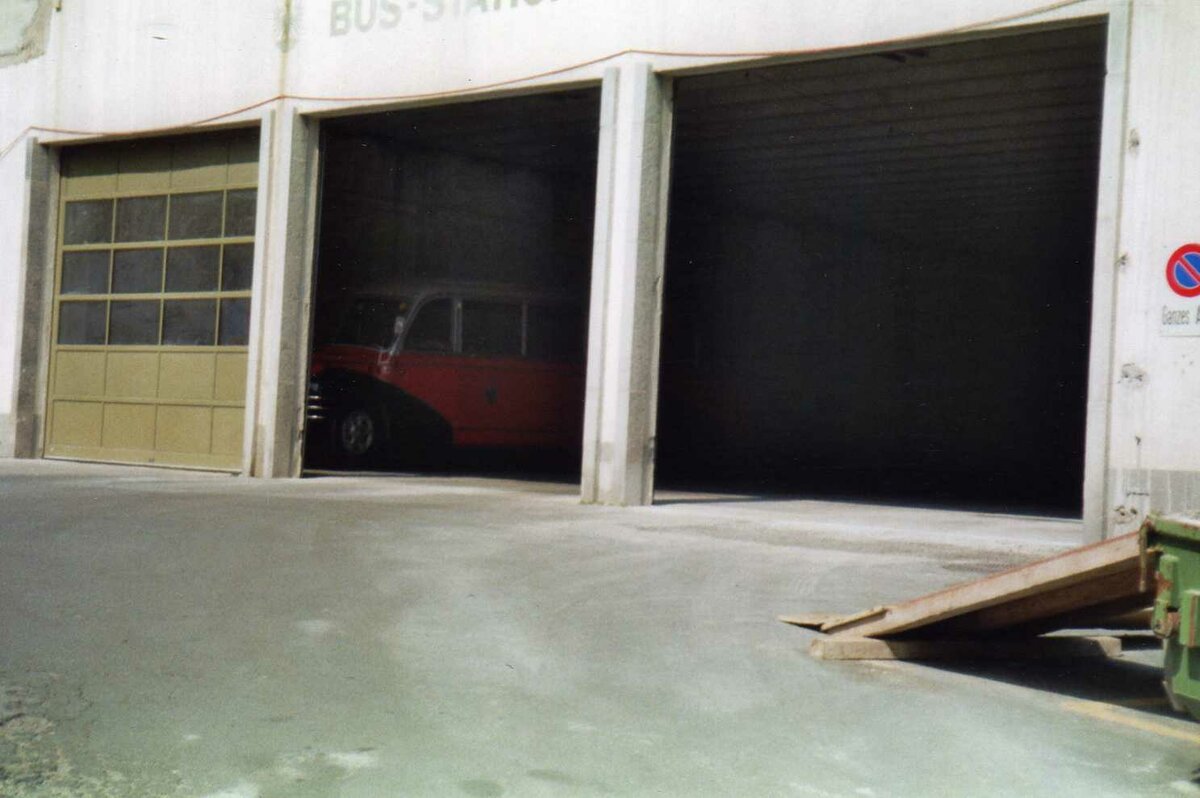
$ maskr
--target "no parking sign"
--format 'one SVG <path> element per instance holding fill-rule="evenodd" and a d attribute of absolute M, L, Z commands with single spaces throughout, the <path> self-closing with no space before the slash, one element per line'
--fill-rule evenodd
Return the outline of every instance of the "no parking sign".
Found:
<path fill-rule="evenodd" d="M 1200 244 L 1188 243 L 1175 250 L 1167 261 L 1165 273 L 1165 282 L 1169 291 L 1161 307 L 1160 328 L 1161 335 L 1176 336 L 1200 336 Z"/>

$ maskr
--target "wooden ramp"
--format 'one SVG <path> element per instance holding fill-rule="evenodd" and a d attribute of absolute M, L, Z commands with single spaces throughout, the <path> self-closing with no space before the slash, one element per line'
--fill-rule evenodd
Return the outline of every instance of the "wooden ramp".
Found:
<path fill-rule="evenodd" d="M 1089 638 L 1093 643 L 1070 643 L 1059 637 L 1046 638 L 1039 635 L 1065 629 L 1124 628 L 1141 622 L 1150 627 L 1143 611 L 1153 603 L 1153 588 L 1144 578 L 1139 533 L 1134 532 L 971 582 L 957 585 L 917 599 L 848 616 L 785 616 L 781 620 L 828 634 L 814 642 L 813 654 L 824 658 L 853 659 L 930 659 L 955 650 L 972 657 L 1029 657 L 1098 653 L 1113 654 L 1112 638 Z"/>

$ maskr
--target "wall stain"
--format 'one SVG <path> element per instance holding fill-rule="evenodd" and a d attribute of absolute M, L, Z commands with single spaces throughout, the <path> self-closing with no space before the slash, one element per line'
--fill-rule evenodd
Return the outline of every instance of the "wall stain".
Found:
<path fill-rule="evenodd" d="M 284 0 L 276 14 L 275 24 L 276 32 L 276 46 L 284 53 L 289 52 L 294 46 L 300 19 L 300 9 L 295 6 L 294 0 Z"/>
<path fill-rule="evenodd" d="M 20 12 L 12 16 L 20 27 L 17 31 L 8 30 L 0 31 L 0 67 L 10 66 L 26 62 L 42 56 L 45 52 L 49 34 L 49 24 L 55 0 L 0 0 L 0 5 L 15 7 L 22 5 L 29 6 L 27 19 L 23 23 Z"/>

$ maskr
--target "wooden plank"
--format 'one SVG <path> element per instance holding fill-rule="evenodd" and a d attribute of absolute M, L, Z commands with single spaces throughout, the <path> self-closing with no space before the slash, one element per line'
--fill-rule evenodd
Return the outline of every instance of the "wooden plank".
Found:
<path fill-rule="evenodd" d="M 892 635 L 1035 594 L 1084 583 L 1097 578 L 1140 568 L 1138 534 L 1126 535 L 1081 548 L 972 582 L 961 584 L 911 601 L 885 608 L 884 613 L 859 619 L 845 619 L 822 627 L 823 631 L 860 637 Z"/>
<path fill-rule="evenodd" d="M 889 640 L 838 635 L 819 637 L 810 645 L 810 654 L 817 659 L 850 661 L 873 660 L 910 660 L 923 661 L 946 660 L 1026 660 L 1089 657 L 1114 657 L 1120 655 L 1122 647 L 1120 639 L 1115 637 L 1038 637 L 1021 639 L 971 640 Z"/>
<path fill-rule="evenodd" d="M 1053 588 L 952 618 L 939 625 L 939 634 L 950 631 L 967 633 L 1016 627 L 1042 619 L 1062 616 L 1096 606 L 1136 597 L 1138 606 L 1147 606 L 1153 602 L 1153 593 L 1141 591 L 1139 568 L 1132 567 L 1118 572 L 1093 578 L 1086 581 Z"/>
<path fill-rule="evenodd" d="M 1033 636 L 1065 629 L 1074 629 L 1083 630 L 1102 629 L 1109 631 L 1134 628 L 1142 632 L 1148 632 L 1150 628 L 1149 620 L 1135 627 L 1127 623 L 1132 612 L 1144 609 L 1150 603 L 1143 594 L 1131 597 L 1125 597 L 1083 609 L 1037 619 L 1015 627 L 1005 629 L 1004 634 Z M 1116 625 L 1112 623 L 1111 618 L 1124 616 L 1124 621 Z"/>
<path fill-rule="evenodd" d="M 840 619 L 842 616 L 826 613 L 807 613 L 809 614 L 779 616 L 778 620 L 784 623 L 808 629 L 818 630 L 824 625 L 832 621 Z"/>
<path fill-rule="evenodd" d="M 1150 629 L 1153 615 L 1152 608 L 1144 608 L 1111 616 L 1098 620 L 1096 628 L 1110 630 L 1135 630 L 1144 631 Z"/>
<path fill-rule="evenodd" d="M 879 606 L 857 613 L 850 615 L 831 619 L 822 625 L 822 631 L 828 631 L 831 626 L 839 626 L 857 624 L 884 617 L 891 608 L 887 606 Z"/>

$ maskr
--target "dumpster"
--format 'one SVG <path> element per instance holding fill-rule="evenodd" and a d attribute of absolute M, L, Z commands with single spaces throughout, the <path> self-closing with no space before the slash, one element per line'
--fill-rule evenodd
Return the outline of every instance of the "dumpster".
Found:
<path fill-rule="evenodd" d="M 1152 580 L 1155 595 L 1152 616 L 1152 631 L 1164 641 L 1164 686 L 1173 707 L 1180 712 L 1187 711 L 1193 718 L 1200 719 L 1200 518 L 1150 515 L 1140 530 L 1143 579 L 1148 583 Z"/>

